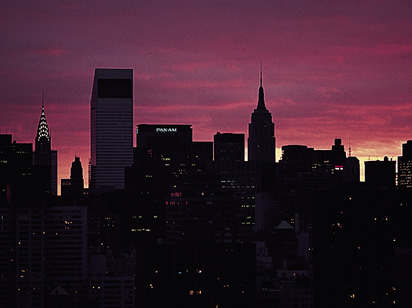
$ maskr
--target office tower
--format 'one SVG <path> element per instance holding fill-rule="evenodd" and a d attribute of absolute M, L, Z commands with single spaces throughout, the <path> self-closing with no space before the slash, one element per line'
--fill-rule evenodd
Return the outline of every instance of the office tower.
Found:
<path fill-rule="evenodd" d="M 29 200 L 31 196 L 28 191 L 32 192 L 34 188 L 33 172 L 33 159 L 32 144 L 24 143 L 17 143 L 12 140 L 12 135 L 8 134 L 0 134 L 0 206 L 24 200 Z"/>
<path fill-rule="evenodd" d="M 360 165 L 358 157 L 350 156 L 346 158 L 346 163 L 344 168 L 345 168 L 343 173 L 344 177 L 344 182 L 355 183 L 359 183 L 360 179 Z"/>
<path fill-rule="evenodd" d="M 15 209 L 9 206 L 0 206 L 0 248 L 0 267 L 1 271 L 0 280 L 0 308 L 14 307 L 16 301 L 15 297 L 16 289 L 16 265 L 15 256 L 16 234 L 16 228 Z"/>
<path fill-rule="evenodd" d="M 79 193 L 81 193 L 84 187 L 83 174 L 83 169 L 80 161 L 80 157 L 75 156 L 75 162 L 72 162 L 71 173 L 71 177 L 70 175 L 72 189 Z"/>
<path fill-rule="evenodd" d="M 365 183 L 369 186 L 375 188 L 394 188 L 396 183 L 395 184 L 396 176 L 396 162 L 391 160 L 389 161 L 388 156 L 384 156 L 384 161 L 365 161 Z"/>
<path fill-rule="evenodd" d="M 262 72 L 261 70 L 258 104 L 251 117 L 251 122 L 249 125 L 248 152 L 248 161 L 267 162 L 275 162 L 275 143 L 274 126 L 271 114 L 267 109 L 265 105 L 263 88 L 262 83 Z"/>
<path fill-rule="evenodd" d="M 44 103 L 42 100 L 42 109 L 35 140 L 34 165 L 42 167 L 38 169 L 39 176 L 43 179 L 39 180 L 44 183 L 44 191 L 53 195 L 57 195 L 57 151 L 51 149 L 51 137 L 48 125 L 45 114 Z"/>
<path fill-rule="evenodd" d="M 61 182 L 61 192 L 62 196 L 67 195 L 74 196 L 78 196 L 82 195 L 84 187 L 83 174 L 83 169 L 79 157 L 75 156 L 75 160 L 72 163 L 70 179 L 62 179 Z"/>
<path fill-rule="evenodd" d="M 210 162 L 212 159 L 213 151 L 211 142 L 192 142 L 192 130 L 191 125 L 158 125 L 138 124 L 136 132 L 137 149 L 136 156 L 137 160 L 142 159 L 141 155 L 148 157 L 158 166 L 172 167 L 167 172 L 171 172 L 171 169 L 177 168 L 180 170 L 173 170 L 173 172 L 184 172 L 186 170 L 193 169 L 191 164 L 198 164 L 201 162 Z M 142 162 L 135 161 L 135 165 Z"/>
<path fill-rule="evenodd" d="M 222 133 L 218 132 L 214 136 L 214 161 L 224 160 L 239 161 L 244 161 L 244 134 Z"/>
<path fill-rule="evenodd" d="M 160 124 L 156 124 L 151 125 L 147 124 L 138 124 L 136 130 L 136 144 L 137 148 L 149 148 L 155 144 L 170 144 L 177 143 L 186 144 L 192 142 L 192 134 L 193 136 L 191 125 L 182 125 Z"/>
<path fill-rule="evenodd" d="M 133 69 L 96 69 L 95 72 L 91 102 L 91 174 L 90 185 L 92 189 L 98 188 L 109 187 L 119 189 L 124 189 L 124 171 L 125 167 L 131 166 L 133 159 Z"/>
<path fill-rule="evenodd" d="M 44 261 L 46 257 L 44 254 L 44 221 L 43 210 L 39 208 L 20 208 L 16 210 L 16 238 L 15 255 L 16 283 L 17 292 L 16 297 L 17 307 L 44 307 L 44 286 L 45 282 L 44 269 Z"/>
<path fill-rule="evenodd" d="M 44 210 L 43 216 L 45 233 L 43 237 L 44 245 L 44 257 L 45 291 L 47 301 L 53 301 L 57 299 L 52 296 L 55 289 L 60 286 L 69 294 L 71 299 L 81 295 L 87 295 L 88 291 L 85 288 L 88 273 L 87 268 L 87 208 L 83 206 L 54 206 Z"/>
<path fill-rule="evenodd" d="M 409 188 L 412 187 L 412 140 L 408 140 L 407 143 L 402 144 L 402 156 L 398 156 L 398 183 L 399 187 L 405 188 Z"/>
<path fill-rule="evenodd" d="M 162 124 L 156 125 L 138 124 L 136 132 L 137 145 L 133 167 L 127 168 L 126 177 L 126 190 L 129 195 L 129 199 L 135 202 L 129 208 L 131 218 L 131 232 L 145 233 L 145 237 L 159 238 L 164 237 L 165 217 L 165 198 L 170 197 L 171 187 L 179 187 L 182 183 L 191 182 L 193 177 L 199 176 L 212 161 L 213 151 L 213 142 L 192 142 L 192 125 L 178 125 Z M 150 230 L 150 232 L 140 232 L 145 230 Z"/>

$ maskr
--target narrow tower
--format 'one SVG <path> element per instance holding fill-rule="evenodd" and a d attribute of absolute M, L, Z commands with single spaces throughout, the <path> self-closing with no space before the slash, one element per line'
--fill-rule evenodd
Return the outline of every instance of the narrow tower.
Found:
<path fill-rule="evenodd" d="M 83 172 L 82 163 L 81 165 L 80 157 L 75 156 L 75 160 L 72 163 L 70 179 L 71 181 L 71 188 L 74 194 L 77 195 L 81 195 L 83 191 L 84 187 Z"/>
<path fill-rule="evenodd" d="M 34 164 L 36 166 L 40 166 L 42 170 L 39 174 L 41 180 L 44 184 L 44 188 L 47 193 L 51 193 L 53 195 L 57 195 L 57 151 L 51 149 L 51 137 L 48 125 L 46 118 L 44 104 L 44 96 L 42 92 L 42 107 L 41 114 L 37 130 L 35 141 Z"/>
<path fill-rule="evenodd" d="M 271 114 L 266 108 L 264 98 L 264 92 L 262 82 L 262 66 L 261 64 L 260 77 L 260 83 L 258 100 L 258 104 L 251 116 L 251 122 L 249 125 L 248 152 L 248 161 L 268 162 L 271 163 L 275 162 L 275 146 L 274 125 Z"/>
<path fill-rule="evenodd" d="M 35 165 L 44 166 L 50 166 L 51 162 L 51 139 L 48 125 L 45 114 L 44 103 L 44 98 L 42 94 L 42 108 L 35 141 L 35 162 L 34 160 Z"/>

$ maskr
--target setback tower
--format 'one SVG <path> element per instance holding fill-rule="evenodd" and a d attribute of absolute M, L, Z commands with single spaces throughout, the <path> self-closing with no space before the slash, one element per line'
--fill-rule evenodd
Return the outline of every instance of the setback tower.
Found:
<path fill-rule="evenodd" d="M 271 114 L 267 109 L 265 105 L 263 88 L 262 83 L 262 69 L 261 67 L 260 76 L 260 84 L 257 108 L 254 111 L 251 116 L 251 122 L 249 125 L 248 152 L 248 161 L 264 162 L 268 162 L 270 163 L 275 162 L 275 144 L 274 125 Z"/>

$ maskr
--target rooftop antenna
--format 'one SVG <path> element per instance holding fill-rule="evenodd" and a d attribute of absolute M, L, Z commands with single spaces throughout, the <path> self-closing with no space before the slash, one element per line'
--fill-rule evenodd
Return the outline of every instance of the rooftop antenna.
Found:
<path fill-rule="evenodd" d="M 42 108 L 44 108 L 44 89 L 42 89 Z"/>
<path fill-rule="evenodd" d="M 351 149 L 350 138 L 349 139 L 349 157 L 351 157 L 352 151 Z"/>
<path fill-rule="evenodd" d="M 262 87 L 262 58 L 260 61 L 260 87 Z"/>

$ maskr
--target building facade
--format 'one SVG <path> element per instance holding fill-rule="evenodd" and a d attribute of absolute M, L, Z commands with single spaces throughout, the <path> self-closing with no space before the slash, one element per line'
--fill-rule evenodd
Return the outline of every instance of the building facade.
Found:
<path fill-rule="evenodd" d="M 402 156 L 398 156 L 398 183 L 399 187 L 406 188 L 411 188 L 412 186 L 412 140 L 408 140 L 407 143 L 402 144 Z"/>
<path fill-rule="evenodd" d="M 214 136 L 214 160 L 217 161 L 223 160 L 238 161 L 244 161 L 244 134 L 222 133 L 218 132 Z"/>
<path fill-rule="evenodd" d="M 124 171 L 125 167 L 131 166 L 133 159 L 133 69 L 96 69 L 95 72 L 91 102 L 91 172 L 90 187 L 93 189 L 97 188 L 110 187 L 118 189 L 124 189 Z"/>

